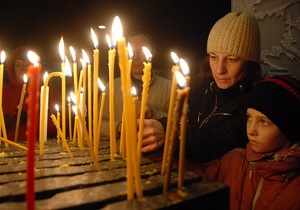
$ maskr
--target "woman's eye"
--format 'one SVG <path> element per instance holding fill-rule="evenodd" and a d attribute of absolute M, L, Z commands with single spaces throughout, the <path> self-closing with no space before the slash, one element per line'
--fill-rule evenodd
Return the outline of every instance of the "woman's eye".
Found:
<path fill-rule="evenodd" d="M 262 119 L 261 122 L 263 125 L 269 125 L 269 123 L 265 120 Z"/>

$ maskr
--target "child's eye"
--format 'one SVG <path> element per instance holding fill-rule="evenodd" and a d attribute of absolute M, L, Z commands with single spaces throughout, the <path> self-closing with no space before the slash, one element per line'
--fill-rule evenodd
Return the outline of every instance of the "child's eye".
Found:
<path fill-rule="evenodd" d="M 251 116 L 249 115 L 247 115 L 247 121 L 250 121 L 251 120 Z"/>
<path fill-rule="evenodd" d="M 269 125 L 269 122 L 263 119 L 261 119 L 261 123 L 264 125 Z"/>

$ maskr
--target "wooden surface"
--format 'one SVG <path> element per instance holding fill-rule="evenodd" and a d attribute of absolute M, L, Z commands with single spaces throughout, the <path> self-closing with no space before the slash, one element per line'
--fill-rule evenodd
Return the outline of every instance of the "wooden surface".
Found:
<path fill-rule="evenodd" d="M 45 154 L 40 157 L 38 147 L 36 147 L 35 177 L 36 209 L 105 209 L 109 210 L 118 209 L 180 209 L 184 207 L 191 209 L 191 204 L 206 206 L 212 209 L 225 209 L 228 205 L 228 188 L 221 183 L 201 181 L 201 177 L 189 172 L 185 172 L 185 189 L 177 190 L 177 169 L 173 170 L 171 181 L 171 188 L 168 193 L 162 194 L 164 176 L 160 175 L 161 165 L 144 158 L 141 159 L 141 174 L 142 180 L 143 198 L 127 202 L 126 175 L 126 162 L 121 156 L 117 155 L 114 161 L 110 160 L 108 140 L 100 142 L 99 161 L 101 167 L 101 171 L 97 171 L 94 165 L 87 146 L 85 146 L 84 152 L 78 149 L 77 145 L 69 142 L 69 145 L 74 157 L 70 159 L 65 149 L 56 143 L 56 139 L 45 143 Z M 26 189 L 26 152 L 11 146 L 6 149 L 3 143 L 0 146 L 0 209 L 26 209 L 25 195 Z"/>

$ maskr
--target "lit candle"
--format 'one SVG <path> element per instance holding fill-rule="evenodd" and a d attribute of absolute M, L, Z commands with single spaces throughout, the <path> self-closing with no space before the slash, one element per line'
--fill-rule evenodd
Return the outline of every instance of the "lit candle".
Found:
<path fill-rule="evenodd" d="M 116 140 L 115 125 L 115 121 L 114 98 L 114 67 L 116 52 L 115 47 L 115 43 L 114 43 L 113 47 L 109 36 L 107 34 L 106 38 L 108 43 L 109 49 L 108 55 L 109 67 L 109 114 L 110 134 L 110 154 L 111 160 L 114 160 L 114 156 L 116 152 Z"/>
<path fill-rule="evenodd" d="M 61 64 L 61 70 L 63 74 L 62 79 L 62 97 L 61 108 L 62 128 L 62 132 L 65 139 L 66 136 L 66 81 L 65 72 L 67 71 L 65 68 L 65 61 L 67 62 L 65 55 L 64 48 L 64 44 L 63 37 L 61 37 L 61 39 L 59 43 L 59 51 L 62 63 Z M 68 63 L 68 75 L 71 75 L 71 69 Z"/>
<path fill-rule="evenodd" d="M 83 96 L 82 101 L 80 98 L 80 106 L 81 114 L 83 115 L 84 119 L 84 124 L 86 124 L 86 118 L 85 118 L 87 114 L 86 104 L 87 94 L 87 84 L 88 76 L 87 67 L 88 57 L 85 51 L 82 48 L 83 60 L 84 64 L 83 65 L 83 74 L 82 78 L 83 84 L 82 82 L 83 92 Z M 84 139 L 84 134 L 83 137 Z"/>
<path fill-rule="evenodd" d="M 99 51 L 98 47 L 99 43 L 97 37 L 92 28 L 91 27 L 91 32 L 92 38 L 94 45 L 95 49 L 93 50 L 94 56 L 93 54 L 94 60 L 94 66 L 93 82 L 93 120 L 94 118 L 93 125 L 93 137 L 94 147 L 95 149 L 95 145 L 98 140 L 96 139 L 97 137 L 97 120 L 96 120 L 98 116 L 98 83 L 99 65 Z"/>
<path fill-rule="evenodd" d="M 73 156 L 70 150 L 65 138 L 64 137 L 60 127 L 58 123 L 58 118 L 57 120 L 53 114 L 50 116 L 53 122 L 57 129 L 58 133 L 58 134 L 62 140 L 63 144 L 63 147 L 66 148 L 68 154 L 70 158 L 73 158 Z"/>
<path fill-rule="evenodd" d="M 121 78 L 123 85 L 124 83 L 123 90 L 123 94 L 125 118 L 125 138 L 127 142 L 126 145 L 126 152 L 127 156 L 126 160 L 127 166 L 127 199 L 130 200 L 134 199 L 133 186 L 133 174 L 134 176 L 135 185 L 136 189 L 136 193 L 138 198 L 142 197 L 141 181 L 140 172 L 140 167 L 137 160 L 136 144 L 137 136 L 136 122 L 133 117 L 133 107 L 131 93 L 131 81 L 130 70 L 128 67 L 129 62 L 128 61 L 128 52 L 125 46 L 125 39 L 122 35 L 122 28 L 121 23 L 119 17 L 115 17 L 113 25 L 113 29 L 116 33 L 115 40 L 118 40 L 117 45 L 118 52 L 119 58 L 119 65 L 121 73 Z"/>
<path fill-rule="evenodd" d="M 17 117 L 15 132 L 14 141 L 17 142 L 18 138 L 19 127 L 21 114 L 23 103 L 26 91 L 27 81 L 27 76 L 25 73 L 23 77 L 24 82 L 21 93 L 20 101 L 18 106 L 17 107 L 18 110 Z"/>
<path fill-rule="evenodd" d="M 43 85 L 41 87 L 40 108 L 40 134 L 39 139 L 41 144 L 40 145 L 41 151 L 43 151 L 42 149 L 44 148 L 44 142 L 48 141 L 47 140 L 47 133 L 48 117 L 48 113 L 49 87 L 46 85 L 47 86 Z M 43 75 L 44 81 L 44 85 L 48 77 L 48 72 L 45 72 L 44 77 Z M 43 154 L 42 152 L 41 155 Z M 41 143 L 42 141 L 43 143 Z"/>
<path fill-rule="evenodd" d="M 100 166 L 97 158 L 92 146 L 92 141 L 89 137 L 88 132 L 84 123 L 83 117 L 80 111 L 80 110 L 77 105 L 76 97 L 72 91 L 70 95 L 72 100 L 75 105 L 72 109 L 79 118 L 79 120 L 81 124 L 82 125 L 86 140 L 87 140 L 88 146 L 90 150 L 92 158 L 93 158 L 94 163 L 97 170 L 100 171 Z"/>
<path fill-rule="evenodd" d="M 2 100 L 3 84 L 3 76 L 4 64 L 3 64 L 5 60 L 6 56 L 6 55 L 4 51 L 1 51 L 0 60 L 1 64 L 0 62 L 0 136 L 3 132 L 3 136 L 6 140 L 7 138 L 6 127 L 5 125 L 3 111 L 2 104 Z M 5 147 L 8 147 L 8 143 L 5 143 Z M 0 142 L 1 144 L 1 140 Z"/>
<path fill-rule="evenodd" d="M 121 128 L 120 145 L 120 153 L 121 153 L 123 158 L 127 157 L 124 148 L 125 150 L 125 123 L 122 123 Z M 131 72 L 132 62 L 133 55 L 133 51 L 131 46 L 129 42 L 128 45 L 128 52 L 129 56 L 128 67 L 128 72 Z M 122 122 L 125 122 L 125 111 L 123 111 L 122 116 Z M 123 91 L 123 84 L 121 84 L 121 87 Z M 124 103 L 123 105 L 123 110 L 125 110 Z M 133 111 L 133 113 L 137 113 L 135 112 Z"/>
<path fill-rule="evenodd" d="M 87 73 L 88 73 L 87 83 L 88 87 L 87 91 L 88 95 L 88 122 L 89 136 L 91 140 L 92 138 L 92 83 L 91 72 L 91 68 L 90 61 L 88 56 L 84 50 L 82 50 L 83 54 L 83 56 L 85 60 L 88 65 Z"/>
<path fill-rule="evenodd" d="M 54 77 L 57 76 L 61 77 L 62 79 L 65 78 L 65 74 L 66 75 L 70 76 L 71 74 L 69 63 L 67 59 L 66 60 L 66 64 L 65 73 L 59 72 L 51 72 L 51 73 L 47 75 L 46 79 L 45 79 L 43 88 L 44 90 L 42 94 L 41 95 L 41 108 L 40 113 L 43 113 L 41 114 L 40 127 L 40 155 L 43 155 L 44 153 L 44 143 L 46 140 L 47 135 L 47 131 L 48 109 L 48 99 L 47 101 L 48 95 L 48 91 L 46 91 L 48 86 L 49 80 Z M 43 114 L 46 113 L 47 113 L 47 114 Z"/>
<path fill-rule="evenodd" d="M 177 55 L 173 52 L 171 52 L 171 56 L 175 64 L 172 68 L 171 71 L 173 76 L 172 81 L 171 89 L 169 106 L 168 113 L 167 126 L 166 130 L 164 148 L 163 159 L 162 163 L 161 174 L 164 174 L 165 172 L 165 165 L 167 152 L 168 144 L 169 146 L 170 133 L 172 126 L 172 121 L 173 117 L 172 117 L 174 106 L 176 95 L 177 84 L 176 75 L 175 77 L 177 71 L 179 70 L 179 64 L 178 66 L 179 60 L 179 59 Z"/>
<path fill-rule="evenodd" d="M 105 99 L 105 87 L 104 85 L 98 77 L 98 84 L 102 92 L 100 108 L 100 112 L 98 121 L 97 126 L 98 124 L 96 139 L 95 143 L 94 148 L 96 155 L 98 155 L 99 146 L 100 136 L 102 120 L 104 107 Z"/>
<path fill-rule="evenodd" d="M 180 67 L 185 77 L 186 81 L 186 85 L 185 90 L 186 88 L 186 93 L 182 110 L 182 114 L 180 122 L 180 144 L 179 157 L 178 176 L 178 188 L 182 188 L 183 187 L 184 169 L 185 151 L 186 145 L 186 127 L 187 121 L 188 103 L 188 99 L 189 95 L 190 87 L 188 86 L 190 81 L 189 73 L 190 73 L 189 67 L 185 60 L 181 59 L 180 58 L 179 64 L 180 62 Z"/>
<path fill-rule="evenodd" d="M 60 125 L 60 116 L 59 107 L 56 103 L 55 105 L 55 108 L 57 112 L 57 129 L 58 127 L 57 132 L 57 143 L 59 144 L 60 143 L 60 139 L 59 130 L 61 128 Z"/>
<path fill-rule="evenodd" d="M 175 108 L 174 108 L 172 117 L 173 117 L 172 129 L 170 135 L 170 141 L 167 150 L 166 163 L 166 173 L 165 177 L 164 184 L 163 192 L 167 192 L 170 183 L 172 167 L 173 163 L 175 146 L 176 142 L 176 135 L 178 131 L 178 127 L 179 121 L 181 117 L 183 104 L 188 93 L 191 87 L 187 86 L 186 80 L 182 74 L 178 71 L 175 73 L 179 86 L 183 88 L 184 89 L 178 89 L 177 92 L 177 97 L 175 103 Z"/>
<path fill-rule="evenodd" d="M 73 61 L 73 72 L 74 90 L 75 95 L 79 94 L 77 93 L 78 91 L 78 85 L 77 81 L 78 82 L 77 76 L 78 72 L 77 74 L 77 69 L 76 56 L 74 48 L 71 45 L 69 48 Z"/>
<path fill-rule="evenodd" d="M 71 142 L 72 140 L 72 115 L 71 104 L 71 100 L 69 96 L 68 96 L 67 100 L 68 98 L 68 107 L 69 121 L 69 138 Z"/>
<path fill-rule="evenodd" d="M 140 119 L 138 137 L 138 145 L 137 149 L 138 159 L 138 164 L 140 161 L 141 151 L 143 134 L 144 124 L 145 114 L 147 106 L 148 94 L 149 86 L 150 82 L 151 72 L 152 65 L 150 61 L 151 61 L 152 56 L 149 50 L 145 47 L 141 48 L 143 49 L 147 62 L 148 63 L 144 63 L 144 67 L 143 72 L 144 73 L 142 77 L 143 85 L 142 97 L 141 104 Z"/>
<path fill-rule="evenodd" d="M 35 190 L 34 192 L 35 186 L 34 180 L 35 174 L 34 176 L 35 160 L 35 144 L 37 137 L 36 138 L 37 130 L 37 107 L 39 91 L 38 89 L 39 85 L 39 75 L 41 70 L 41 66 L 38 62 L 39 58 L 34 52 L 30 51 L 28 53 L 28 59 L 35 65 L 30 65 L 28 68 L 28 76 L 30 77 L 30 81 L 28 89 L 28 97 L 25 102 L 28 103 L 28 118 L 26 136 L 27 134 L 27 143 L 28 147 L 27 154 L 27 168 L 26 173 L 27 171 L 26 180 L 26 203 L 27 209 L 34 209 L 35 205 L 34 206 L 35 200 Z"/>

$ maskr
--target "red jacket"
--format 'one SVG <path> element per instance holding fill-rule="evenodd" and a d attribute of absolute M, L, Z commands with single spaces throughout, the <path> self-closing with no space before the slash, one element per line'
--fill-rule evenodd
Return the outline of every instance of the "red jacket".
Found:
<path fill-rule="evenodd" d="M 247 210 L 252 209 L 291 209 L 300 210 L 300 149 L 299 147 L 282 150 L 276 153 L 266 154 L 261 154 L 254 152 L 248 144 L 246 150 L 242 149 L 236 149 L 224 155 L 220 160 L 216 160 L 202 165 L 189 163 L 187 166 L 190 170 L 195 171 L 204 177 L 204 179 L 210 179 L 217 180 L 224 183 L 230 187 L 230 209 L 243 209 Z"/>
<path fill-rule="evenodd" d="M 18 109 L 17 108 L 20 100 L 22 89 L 23 84 L 21 84 L 16 80 L 14 71 L 15 55 L 20 51 L 30 50 L 29 49 L 22 47 L 15 50 L 11 55 L 8 62 L 7 68 L 7 72 L 9 83 L 3 86 L 3 91 L 2 104 L 7 134 L 7 138 L 13 141 L 15 134 L 16 121 Z M 25 101 L 28 96 L 27 92 L 26 92 L 22 108 L 22 116 L 20 122 L 18 136 L 18 140 L 22 141 L 26 140 L 27 120 L 27 115 L 28 105 Z M 61 104 L 61 97 L 59 92 L 54 88 L 49 87 L 49 115 L 52 113 L 56 113 L 54 106 L 55 103 Z M 56 129 L 50 117 L 49 116 L 48 122 L 48 137 L 56 137 L 57 133 Z M 30 77 L 28 81 L 30 83 Z M 40 84 L 43 85 L 42 81 Z"/>

